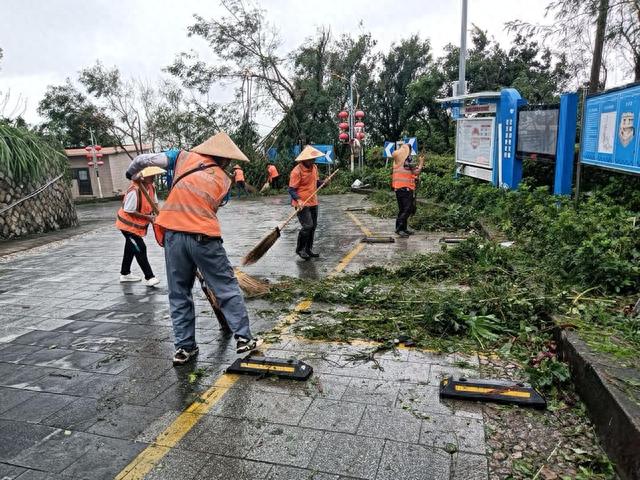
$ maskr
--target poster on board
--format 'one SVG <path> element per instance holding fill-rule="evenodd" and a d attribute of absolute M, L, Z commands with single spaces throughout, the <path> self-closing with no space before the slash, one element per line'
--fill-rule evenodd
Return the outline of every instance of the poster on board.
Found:
<path fill-rule="evenodd" d="M 609 112 L 602 112 L 600 115 L 598 141 L 598 153 L 613 154 L 614 148 L 615 125 L 616 121 L 616 113 L 614 110 Z"/>
<path fill-rule="evenodd" d="M 580 154 L 580 161 L 585 164 L 594 165 L 626 172 L 640 174 L 640 142 L 638 138 L 638 130 L 640 122 L 640 84 L 635 84 L 586 97 L 584 123 Z"/>
<path fill-rule="evenodd" d="M 456 151 L 456 162 L 461 164 L 477 166 L 482 168 L 489 169 L 493 169 L 493 153 L 495 133 L 495 118 L 490 118 L 466 118 L 457 120 Z"/>
<path fill-rule="evenodd" d="M 534 154 L 546 158 L 555 159 L 556 154 L 559 116 L 559 105 L 557 106 L 520 109 L 518 113 L 517 132 L 517 155 L 522 156 Z"/>

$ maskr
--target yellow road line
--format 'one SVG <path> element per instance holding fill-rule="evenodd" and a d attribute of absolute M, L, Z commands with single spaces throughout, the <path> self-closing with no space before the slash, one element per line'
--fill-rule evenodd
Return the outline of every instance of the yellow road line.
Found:
<path fill-rule="evenodd" d="M 144 450 L 134 459 L 116 476 L 114 480 L 139 480 L 144 478 L 160 461 L 193 427 L 201 418 L 205 414 L 217 403 L 233 384 L 237 382 L 239 375 L 224 374 L 216 381 L 214 385 L 201 395 L 198 400 L 193 403 L 185 410 Z"/>
<path fill-rule="evenodd" d="M 365 245 L 361 243 L 358 243 L 339 263 L 333 270 L 329 275 L 330 278 L 342 272 L 348 265 L 352 261 L 354 257 L 364 249 Z"/>
<path fill-rule="evenodd" d="M 238 375 L 224 373 L 218 380 L 193 403 L 186 409 L 144 450 L 134 459 L 116 476 L 114 480 L 142 480 L 183 437 L 196 425 L 203 415 L 209 411 L 239 379 Z M 333 276 L 342 272 L 358 253 L 365 247 L 361 242 L 345 255 L 328 276 Z M 312 304 L 312 300 L 304 299 L 298 303 L 290 314 L 285 317 L 284 324 L 292 324 L 298 317 L 300 312 L 308 310 Z M 365 235 L 370 235 L 370 231 L 363 226 L 355 216 L 351 215 L 352 219 L 361 229 Z"/>
<path fill-rule="evenodd" d="M 361 230 L 364 234 L 366 236 L 373 236 L 372 232 L 352 213 L 350 212 L 345 212 L 351 219 Z"/>

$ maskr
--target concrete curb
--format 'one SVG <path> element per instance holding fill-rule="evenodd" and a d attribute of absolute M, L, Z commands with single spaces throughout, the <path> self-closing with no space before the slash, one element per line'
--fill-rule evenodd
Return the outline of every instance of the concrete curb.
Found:
<path fill-rule="evenodd" d="M 640 405 L 633 400 L 630 394 L 621 390 L 625 380 L 637 381 L 640 377 L 640 373 L 631 369 L 620 368 L 607 361 L 606 356 L 594 354 L 576 332 L 558 329 L 555 334 L 561 356 L 570 366 L 574 383 L 577 391 L 588 410 L 604 449 L 610 458 L 616 465 L 616 470 L 622 480 L 640 480 Z"/>

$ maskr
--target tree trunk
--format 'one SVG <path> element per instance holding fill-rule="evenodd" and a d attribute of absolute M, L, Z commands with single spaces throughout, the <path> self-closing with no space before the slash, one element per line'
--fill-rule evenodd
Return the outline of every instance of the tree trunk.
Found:
<path fill-rule="evenodd" d="M 599 11 L 597 20 L 595 44 L 594 48 L 589 87 L 589 93 L 595 93 L 599 88 L 600 73 L 602 62 L 602 57 L 609 5 L 609 0 L 600 0 Z"/>

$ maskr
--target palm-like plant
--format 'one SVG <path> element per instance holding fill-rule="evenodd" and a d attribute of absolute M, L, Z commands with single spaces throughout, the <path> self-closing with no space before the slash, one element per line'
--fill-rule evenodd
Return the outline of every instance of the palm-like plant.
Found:
<path fill-rule="evenodd" d="M 24 128 L 17 127 L 5 122 L 0 122 L 0 171 L 8 175 L 16 181 L 35 182 L 42 180 L 49 176 L 62 173 L 66 166 L 66 158 L 63 152 L 48 142 L 41 136 Z"/>

